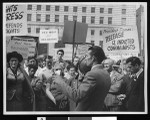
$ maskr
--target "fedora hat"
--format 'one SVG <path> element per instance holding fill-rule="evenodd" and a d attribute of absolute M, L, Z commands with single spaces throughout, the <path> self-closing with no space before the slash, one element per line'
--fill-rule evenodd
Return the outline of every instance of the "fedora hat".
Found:
<path fill-rule="evenodd" d="M 21 54 L 15 51 L 7 53 L 7 62 L 9 62 L 11 58 L 17 58 L 19 62 L 22 62 L 23 58 Z"/>

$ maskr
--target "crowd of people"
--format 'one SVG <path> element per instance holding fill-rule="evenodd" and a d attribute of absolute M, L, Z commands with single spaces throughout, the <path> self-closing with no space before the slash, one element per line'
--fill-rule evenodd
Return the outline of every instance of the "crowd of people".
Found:
<path fill-rule="evenodd" d="M 104 52 L 102 48 L 97 46 L 91 46 L 85 56 L 81 57 L 75 56 L 73 62 L 68 60 L 63 60 L 64 53 L 65 52 L 61 49 L 57 51 L 57 59 L 54 59 L 53 56 L 48 55 L 34 56 L 28 56 L 28 59 L 24 60 L 21 54 L 15 51 L 7 54 L 6 86 L 6 110 L 9 111 L 130 111 L 145 111 L 144 94 L 144 65 L 138 57 L 133 56 L 123 60 L 116 61 L 106 57 Z"/>

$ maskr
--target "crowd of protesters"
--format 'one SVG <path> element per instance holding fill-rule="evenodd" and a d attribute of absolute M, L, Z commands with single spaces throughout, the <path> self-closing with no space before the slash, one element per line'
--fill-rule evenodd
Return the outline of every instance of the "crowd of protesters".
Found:
<path fill-rule="evenodd" d="M 45 55 L 41 55 L 37 57 L 33 56 L 29 56 L 27 60 L 23 60 L 23 56 L 15 51 L 7 54 L 6 89 L 6 110 L 9 111 L 130 111 L 144 111 L 145 107 L 144 98 L 144 73 L 143 64 L 139 58 L 133 56 L 123 60 L 116 61 L 106 57 L 103 49 L 97 46 L 91 46 L 85 56 L 81 57 L 74 57 L 73 62 L 68 60 L 63 60 L 64 53 L 65 52 L 61 49 L 57 51 L 57 59 L 54 59 L 53 56 Z"/>

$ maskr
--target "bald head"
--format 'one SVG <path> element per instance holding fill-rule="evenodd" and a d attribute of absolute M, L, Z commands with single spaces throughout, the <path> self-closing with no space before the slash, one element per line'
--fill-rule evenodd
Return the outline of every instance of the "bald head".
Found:
<path fill-rule="evenodd" d="M 110 59 L 106 59 L 106 61 L 105 59 L 103 63 L 104 65 L 104 69 L 108 71 L 109 72 L 113 71 L 112 70 L 112 67 L 114 63 L 114 60 Z"/>

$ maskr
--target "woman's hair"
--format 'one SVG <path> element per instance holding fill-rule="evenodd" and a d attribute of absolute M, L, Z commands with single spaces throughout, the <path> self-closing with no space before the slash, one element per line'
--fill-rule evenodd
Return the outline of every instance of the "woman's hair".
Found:
<path fill-rule="evenodd" d="M 29 71 L 32 67 L 35 71 L 39 68 L 38 67 L 37 65 L 29 64 L 28 65 L 28 69 Z"/>

